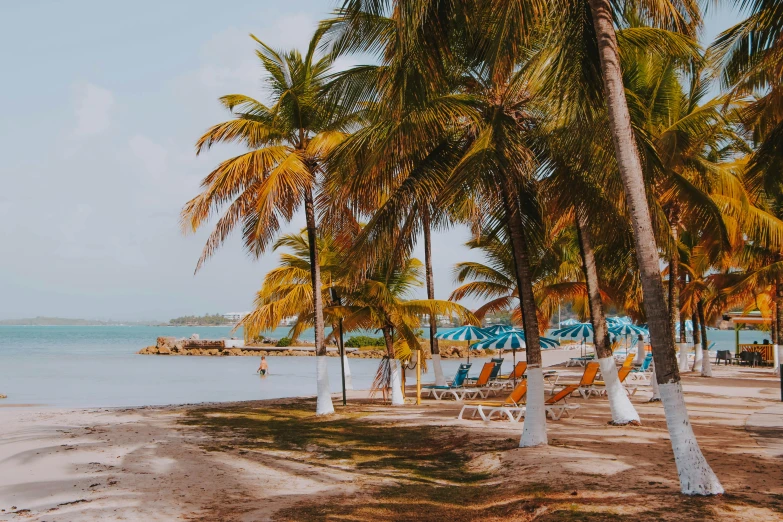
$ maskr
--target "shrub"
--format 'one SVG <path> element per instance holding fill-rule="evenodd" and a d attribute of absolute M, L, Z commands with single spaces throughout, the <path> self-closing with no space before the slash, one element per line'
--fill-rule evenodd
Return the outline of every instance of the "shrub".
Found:
<path fill-rule="evenodd" d="M 291 345 L 291 339 L 287 337 L 282 337 L 284 338 L 279 339 L 276 344 L 277 347 L 287 347 Z"/>
<path fill-rule="evenodd" d="M 385 342 L 383 338 L 378 338 L 362 335 L 357 336 L 352 336 L 348 338 L 345 342 L 345 347 L 359 348 L 369 346 L 378 346 L 385 347 Z"/>

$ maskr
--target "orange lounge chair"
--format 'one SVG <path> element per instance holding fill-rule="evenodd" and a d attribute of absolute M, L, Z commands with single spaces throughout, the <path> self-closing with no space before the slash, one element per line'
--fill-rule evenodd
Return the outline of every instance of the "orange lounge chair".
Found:
<path fill-rule="evenodd" d="M 618 371 L 618 377 L 623 388 L 629 396 L 633 396 L 637 389 L 637 385 L 633 384 L 626 384 L 626 379 L 632 371 L 632 367 L 627 367 L 623 366 Z M 606 386 L 604 381 L 595 381 L 589 393 L 595 393 L 599 395 L 606 395 Z"/>
<path fill-rule="evenodd" d="M 464 414 L 470 411 L 473 412 L 471 418 L 475 418 L 477 413 L 485 422 L 489 422 L 495 414 L 508 417 L 511 422 L 518 422 L 520 418 L 524 415 L 525 410 L 524 406 L 520 406 L 527 391 L 527 380 L 522 380 L 514 389 L 504 401 L 482 401 L 466 403 L 463 406 L 458 416 L 458 419 L 463 419 Z M 484 411 L 486 407 L 489 411 Z"/>
<path fill-rule="evenodd" d="M 575 391 L 578 391 L 582 397 L 586 399 L 589 398 L 596 377 L 600 369 L 600 366 L 598 362 L 589 362 L 585 367 L 582 378 Z M 553 386 L 551 392 L 554 396 L 556 386 Z M 572 385 L 560 385 L 567 387 Z"/>
<path fill-rule="evenodd" d="M 431 392 L 434 397 L 439 400 L 451 395 L 455 400 L 463 400 L 470 397 L 474 399 L 478 396 L 485 398 L 490 389 L 486 388 L 493 369 L 496 364 L 492 362 L 486 362 L 483 366 L 479 376 L 473 384 L 464 384 L 463 386 L 444 389 L 433 388 Z"/>
<path fill-rule="evenodd" d="M 575 392 L 579 390 L 580 386 L 572 384 L 567 386 L 551 397 L 545 402 L 546 413 L 549 415 L 552 420 L 558 420 L 564 415 L 571 416 L 569 412 L 579 409 L 579 405 L 567 404 L 567 398 L 569 397 Z"/>

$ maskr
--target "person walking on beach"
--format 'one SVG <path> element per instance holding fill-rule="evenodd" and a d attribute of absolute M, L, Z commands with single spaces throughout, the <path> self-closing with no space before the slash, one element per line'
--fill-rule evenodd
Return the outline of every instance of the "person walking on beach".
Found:
<path fill-rule="evenodd" d="M 263 376 L 267 374 L 268 370 L 268 366 L 264 355 L 263 357 L 262 355 L 260 365 L 257 371 L 259 373 Z"/>

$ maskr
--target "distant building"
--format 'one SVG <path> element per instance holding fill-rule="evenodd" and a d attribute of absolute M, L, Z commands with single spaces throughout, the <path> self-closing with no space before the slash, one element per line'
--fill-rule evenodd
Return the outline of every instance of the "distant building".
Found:
<path fill-rule="evenodd" d="M 230 313 L 225 313 L 221 315 L 228 321 L 235 322 L 241 321 L 240 320 L 250 313 L 248 312 L 241 312 L 239 313 L 234 312 Z"/>

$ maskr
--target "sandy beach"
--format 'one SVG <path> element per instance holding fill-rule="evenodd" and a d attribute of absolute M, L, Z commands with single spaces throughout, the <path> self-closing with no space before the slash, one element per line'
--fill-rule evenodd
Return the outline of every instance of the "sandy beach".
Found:
<path fill-rule="evenodd" d="M 704 452 L 728 492 L 716 498 L 692 498 L 681 496 L 661 403 L 646 403 L 651 393 L 641 389 L 632 399 L 642 418 L 643 427 L 610 427 L 607 399 L 572 400 L 581 407 L 577 416 L 548 422 L 550 447 L 519 449 L 520 423 L 456 420 L 461 405 L 452 401 L 432 401 L 392 409 L 358 391 L 351 394 L 349 406 L 328 419 L 315 419 L 313 400 L 299 399 L 128 409 L 69 410 L 20 407 L 0 407 L 0 520 L 80 521 L 115 520 L 224 520 L 229 521 L 343 519 L 401 520 L 406 512 L 420 520 L 470 520 L 480 515 L 484 520 L 781 520 L 783 516 L 783 405 L 779 401 L 779 382 L 768 369 L 716 367 L 712 380 L 686 374 L 683 379 L 692 422 Z M 577 380 L 581 369 L 560 368 L 563 380 Z"/>

